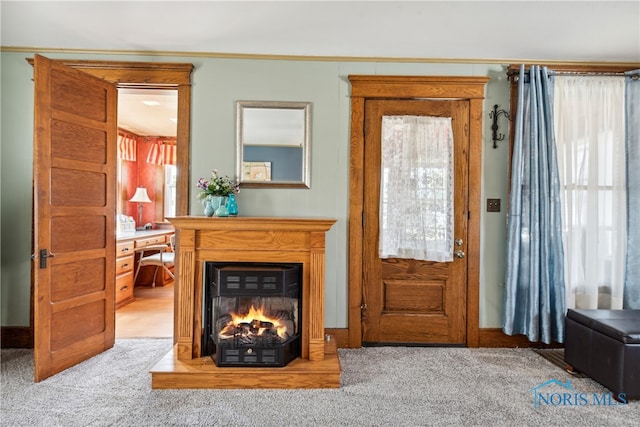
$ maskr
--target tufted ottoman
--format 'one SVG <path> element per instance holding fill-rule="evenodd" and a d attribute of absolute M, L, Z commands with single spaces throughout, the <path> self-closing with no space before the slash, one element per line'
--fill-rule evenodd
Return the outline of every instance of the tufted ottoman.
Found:
<path fill-rule="evenodd" d="M 565 318 L 565 360 L 568 370 L 582 372 L 609 389 L 617 399 L 619 393 L 625 393 L 626 400 L 635 399 L 640 399 L 640 310 L 601 310 L 569 309 Z"/>

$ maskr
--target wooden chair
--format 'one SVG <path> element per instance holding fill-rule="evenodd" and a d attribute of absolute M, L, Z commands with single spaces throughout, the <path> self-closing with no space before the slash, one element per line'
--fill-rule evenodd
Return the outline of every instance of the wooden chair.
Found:
<path fill-rule="evenodd" d="M 152 245 L 143 247 L 135 250 L 139 253 L 139 259 L 134 279 L 134 286 L 140 270 L 142 266 L 155 266 L 152 286 L 155 287 L 156 283 L 156 278 L 159 268 L 164 269 L 174 280 L 174 275 L 170 269 L 170 268 L 174 266 L 174 248 L 175 236 L 172 234 L 169 245 Z M 153 254 L 147 255 L 144 254 L 149 252 L 153 252 Z"/>

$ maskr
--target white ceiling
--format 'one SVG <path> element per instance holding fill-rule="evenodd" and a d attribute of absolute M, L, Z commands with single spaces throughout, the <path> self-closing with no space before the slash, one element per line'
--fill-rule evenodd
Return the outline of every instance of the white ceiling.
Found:
<path fill-rule="evenodd" d="M 122 128 L 141 136 L 152 136 L 175 137 L 177 133 L 177 90 L 128 89 L 118 89 L 118 127 Z"/>
<path fill-rule="evenodd" d="M 159 52 L 179 52 L 199 54 L 244 54 L 406 59 L 410 58 L 454 61 L 519 62 L 640 62 L 640 0 L 622 1 L 533 1 L 529 0 L 473 1 L 194 1 L 14 1 L 1 0 L 0 5 L 0 45 L 4 48 L 74 49 L 96 51 Z M 121 101 L 121 110 L 140 103 L 138 94 L 130 100 Z M 150 134 L 162 134 L 165 130 L 157 129 Z"/>
<path fill-rule="evenodd" d="M 528 1 L 524 0 L 478 1 L 146 1 L 1 1 L 1 46 L 105 50 L 150 51 L 365 57 L 479 59 L 640 62 L 640 0 L 622 1 Z"/>

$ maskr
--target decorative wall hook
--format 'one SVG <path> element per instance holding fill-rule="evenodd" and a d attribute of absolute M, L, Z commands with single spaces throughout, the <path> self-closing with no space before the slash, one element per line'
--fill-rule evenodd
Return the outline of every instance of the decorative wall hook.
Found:
<path fill-rule="evenodd" d="M 498 124 L 498 117 L 503 114 L 509 121 L 510 119 L 509 113 L 502 109 L 498 110 L 498 105 L 496 104 L 493 109 L 489 114 L 489 118 L 493 120 L 492 128 L 492 132 L 493 148 L 497 148 L 497 141 L 501 141 L 504 140 L 505 136 L 504 134 L 498 132 L 499 127 Z"/>

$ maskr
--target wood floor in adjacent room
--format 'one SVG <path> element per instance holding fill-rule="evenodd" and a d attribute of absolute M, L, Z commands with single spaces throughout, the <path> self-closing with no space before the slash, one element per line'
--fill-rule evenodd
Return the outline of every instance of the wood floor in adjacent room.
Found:
<path fill-rule="evenodd" d="M 171 283 L 166 286 L 158 287 L 134 287 L 135 301 L 116 310 L 116 338 L 140 338 L 144 337 L 159 338 L 168 338 L 173 336 L 174 300 L 174 285 Z"/>

